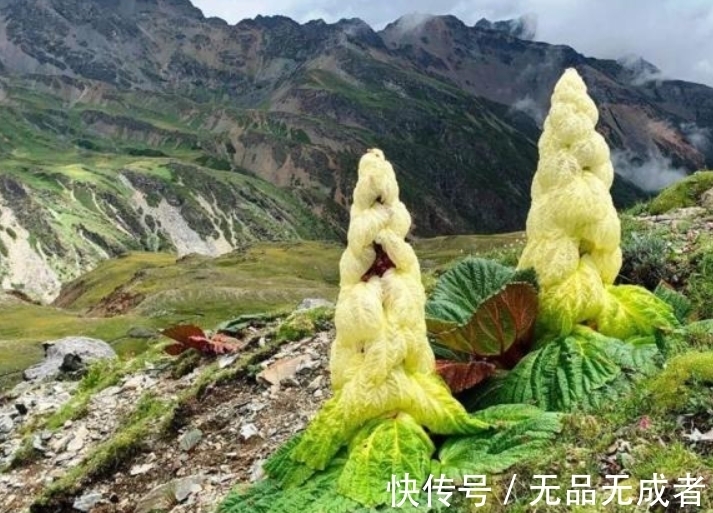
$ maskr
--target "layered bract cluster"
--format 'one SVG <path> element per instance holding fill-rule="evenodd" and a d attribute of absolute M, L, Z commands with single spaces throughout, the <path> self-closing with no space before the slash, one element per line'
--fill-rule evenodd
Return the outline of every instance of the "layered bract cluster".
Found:
<path fill-rule="evenodd" d="M 536 270 L 541 288 L 540 299 L 541 314 L 538 320 L 540 332 L 555 335 L 568 335 L 576 324 L 587 322 L 604 334 L 621 338 L 652 333 L 658 319 L 631 324 L 630 317 L 638 312 L 650 317 L 668 317 L 668 313 L 662 302 L 638 287 L 614 287 L 613 283 L 621 267 L 620 223 L 609 192 L 614 175 L 608 147 L 603 137 L 595 131 L 598 115 L 597 107 L 587 94 L 586 85 L 574 69 L 568 69 L 555 86 L 549 114 L 545 121 L 539 144 L 539 163 L 531 188 L 532 204 L 527 221 L 527 244 L 519 263 L 520 268 L 532 267 Z M 631 301 L 639 304 L 628 307 Z"/>
<path fill-rule="evenodd" d="M 348 443 L 367 422 L 375 419 L 412 418 L 414 425 L 426 426 L 434 434 L 463 434 L 484 429 L 487 425 L 470 417 L 435 372 L 434 355 L 428 343 L 424 313 L 425 295 L 420 276 L 420 267 L 413 249 L 404 241 L 412 219 L 399 197 L 399 190 L 393 169 L 380 150 L 372 149 L 360 159 L 358 180 L 354 193 L 347 247 L 340 261 L 340 292 L 335 314 L 336 338 L 331 351 L 331 373 L 334 395 L 317 416 L 294 451 L 293 458 L 315 469 L 322 470 L 340 448 Z"/>

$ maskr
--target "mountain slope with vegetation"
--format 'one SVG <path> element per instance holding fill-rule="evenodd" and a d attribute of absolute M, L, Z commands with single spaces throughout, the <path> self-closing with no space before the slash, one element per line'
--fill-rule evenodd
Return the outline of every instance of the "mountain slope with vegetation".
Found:
<path fill-rule="evenodd" d="M 334 334 L 330 307 L 291 313 L 291 305 L 309 292 L 333 299 L 336 290 L 337 260 L 342 247 L 300 243 L 257 246 L 244 253 L 211 260 L 191 257 L 175 263 L 169 255 L 133 255 L 109 262 L 65 288 L 59 300 L 72 312 L 98 312 L 108 304 L 102 297 L 121 297 L 120 292 L 145 292 L 145 298 L 119 315 L 101 320 L 152 327 L 184 319 L 208 327 L 237 314 L 267 309 L 273 312 L 232 323 L 234 333 L 245 346 L 237 356 L 209 357 L 190 352 L 173 358 L 161 352 L 165 344 L 154 338 L 141 356 L 95 366 L 80 382 L 64 381 L 18 389 L 18 396 L 0 403 L 0 411 L 35 397 L 46 411 L 30 406 L 28 416 L 19 418 L 2 447 L 13 450 L 0 456 L 12 466 L 0 475 L 0 486 L 7 490 L 0 505 L 13 510 L 54 511 L 90 504 L 100 512 L 147 511 L 214 511 L 229 493 L 260 479 L 263 461 L 304 426 L 330 395 L 326 356 Z M 555 474 L 562 491 L 570 487 L 571 474 L 589 474 L 600 504 L 607 496 L 605 474 L 630 474 L 631 495 L 636 503 L 640 483 L 660 472 L 669 480 L 663 497 L 679 510 L 674 481 L 688 472 L 704 479 L 701 508 L 712 505 L 709 442 L 711 423 L 710 329 L 680 340 L 664 371 L 635 383 L 626 397 L 604 402 L 588 411 L 566 414 L 561 434 L 546 452 L 522 462 L 504 473 L 487 473 L 492 487 L 484 512 L 529 511 L 538 492 L 529 488 L 535 474 Z M 689 318 L 708 318 L 713 297 L 709 263 L 713 206 L 703 206 L 703 194 L 696 186 L 708 175 L 701 173 L 663 194 L 694 198 L 695 205 L 674 206 L 665 214 L 648 213 L 657 200 L 637 206 L 634 214 L 622 215 L 624 266 L 616 283 L 643 285 L 665 280 L 690 297 Z M 433 279 L 465 256 L 475 255 L 513 266 L 523 247 L 521 234 L 491 238 L 438 238 L 417 243 L 427 289 L 433 289 Z M 285 280 L 284 303 L 274 297 L 263 307 L 251 299 L 243 305 L 234 295 L 220 307 L 211 306 L 204 296 L 191 304 L 191 312 L 156 302 L 168 289 L 191 295 L 231 278 L 248 288 L 265 279 Z M 513 474 L 517 475 L 513 497 L 507 505 L 501 504 Z M 454 497 L 451 509 L 464 512 L 469 510 Z M 288 261 L 292 278 L 278 274 Z M 602 506 L 597 511 L 626 511 L 630 506 L 613 509 Z M 281 314 L 271 309 L 280 303 L 287 307 Z M 564 501 L 552 511 L 569 511 Z"/>
<path fill-rule="evenodd" d="M 65 0 L 1 0 L 0 5 L 0 228 L 0 276 L 3 288 L 14 288 L 46 301 L 57 295 L 60 284 L 95 266 L 98 261 L 128 251 L 169 251 L 218 255 L 256 240 L 342 239 L 357 156 L 370 147 L 381 147 L 394 163 L 419 236 L 512 231 L 523 229 L 541 119 L 554 80 L 567 65 L 579 68 L 603 114 L 599 129 L 621 154 L 622 173 L 629 179 L 617 179 L 613 197 L 622 206 L 644 197 L 639 185 L 658 183 L 643 164 L 652 159 L 689 171 L 713 162 L 706 136 L 713 126 L 713 91 L 705 86 L 677 81 L 640 82 L 632 66 L 584 57 L 571 48 L 534 41 L 506 25 L 482 23 L 470 28 L 453 17 L 429 17 L 412 24 L 406 17 L 377 32 L 358 19 L 300 24 L 283 17 L 259 17 L 233 25 L 205 16 L 187 0 L 123 0 L 116 2 Z"/>

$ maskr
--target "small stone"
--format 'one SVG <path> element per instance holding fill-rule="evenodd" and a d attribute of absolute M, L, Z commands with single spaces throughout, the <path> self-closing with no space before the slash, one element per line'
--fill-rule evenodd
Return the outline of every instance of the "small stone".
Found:
<path fill-rule="evenodd" d="M 67 452 L 75 453 L 79 451 L 84 447 L 86 439 L 89 433 L 85 426 L 81 426 L 74 434 L 73 438 L 68 444 L 66 448 Z"/>
<path fill-rule="evenodd" d="M 241 437 L 246 441 L 254 437 L 259 435 L 259 431 L 254 424 L 248 423 L 250 424 L 245 424 L 241 427 L 240 432 Z"/>
<path fill-rule="evenodd" d="M 189 452 L 197 446 L 201 441 L 203 437 L 203 432 L 199 429 L 192 429 L 180 437 L 179 442 L 179 446 L 181 450 L 185 452 Z"/>
<path fill-rule="evenodd" d="M 135 476 L 145 474 L 152 470 L 156 466 L 149 462 L 148 464 L 138 465 L 131 466 L 130 473 L 131 476 Z"/>
<path fill-rule="evenodd" d="M 33 437 L 33 443 L 32 445 L 34 449 L 41 452 L 45 452 L 46 448 L 43 446 L 41 438 L 38 434 Z"/>
<path fill-rule="evenodd" d="M 257 375 L 257 379 L 274 386 L 279 386 L 281 382 L 295 377 L 297 373 L 306 368 L 311 368 L 313 361 L 309 356 L 304 355 L 293 358 L 279 360 L 268 367 Z"/>
<path fill-rule="evenodd" d="M 70 428 L 73 424 L 73 422 L 72 420 L 68 420 L 63 424 L 63 428 L 66 429 Z"/>
<path fill-rule="evenodd" d="M 322 390 L 320 389 L 314 391 L 313 396 L 316 398 L 322 398 L 324 394 Z"/>
<path fill-rule="evenodd" d="M 49 443 L 49 447 L 53 452 L 58 453 L 64 451 L 72 437 L 71 434 L 56 439 Z"/>
<path fill-rule="evenodd" d="M 100 395 L 107 396 L 113 396 L 119 394 L 121 391 L 121 387 L 117 386 L 111 386 L 104 389 L 101 393 L 100 391 Z"/>
<path fill-rule="evenodd" d="M 202 476 L 192 476 L 181 479 L 175 481 L 174 496 L 179 503 L 184 502 L 190 495 L 198 493 L 203 490 L 202 484 L 205 478 Z"/>
<path fill-rule="evenodd" d="M 308 390 L 313 391 L 314 391 L 321 388 L 323 383 L 323 376 L 319 375 L 321 376 L 318 376 L 307 385 Z"/>
<path fill-rule="evenodd" d="M 103 497 L 101 493 L 88 493 L 76 499 L 73 504 L 73 509 L 84 512 L 88 512 L 101 501 Z"/>
<path fill-rule="evenodd" d="M 303 311 L 323 307 L 329 308 L 334 307 L 334 303 L 330 301 L 323 298 L 304 298 L 297 308 L 297 311 Z"/>
<path fill-rule="evenodd" d="M 250 481 L 255 482 L 261 479 L 265 475 L 263 467 L 265 460 L 261 459 L 255 462 L 251 468 L 250 473 Z"/>
<path fill-rule="evenodd" d="M 231 354 L 221 356 L 218 360 L 218 367 L 221 369 L 231 366 L 241 356 L 237 353 Z"/>
<path fill-rule="evenodd" d="M 125 390 L 136 390 L 141 389 L 145 387 L 145 377 L 142 375 L 136 375 L 127 380 L 124 384 L 122 388 Z"/>

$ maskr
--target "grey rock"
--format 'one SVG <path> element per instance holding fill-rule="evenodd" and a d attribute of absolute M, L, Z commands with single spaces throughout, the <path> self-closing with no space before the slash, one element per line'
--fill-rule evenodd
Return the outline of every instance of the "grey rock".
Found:
<path fill-rule="evenodd" d="M 323 376 L 319 375 L 321 376 L 318 376 L 307 385 L 307 389 L 311 391 L 313 391 L 317 390 L 321 388 L 323 384 Z"/>
<path fill-rule="evenodd" d="M 74 434 L 73 439 L 67 444 L 66 451 L 73 453 L 80 451 L 84 447 L 86 439 L 90 432 L 82 425 Z"/>
<path fill-rule="evenodd" d="M 92 508 L 102 501 L 103 497 L 102 493 L 88 493 L 76 499 L 73 504 L 73 509 L 84 512 L 90 512 Z"/>
<path fill-rule="evenodd" d="M 50 379 L 54 378 L 63 372 L 80 370 L 88 364 L 101 359 L 112 359 L 117 357 L 115 351 L 105 341 L 84 337 L 69 337 L 43 343 L 45 351 L 45 359 L 40 363 L 24 371 L 24 378 L 30 381 Z"/>
<path fill-rule="evenodd" d="M 149 328 L 138 326 L 134 326 L 128 330 L 126 335 L 129 337 L 139 339 L 148 339 L 156 337 L 159 333 L 155 330 Z"/>
<path fill-rule="evenodd" d="M 205 480 L 204 476 L 198 475 L 173 480 L 167 483 L 155 487 L 147 494 L 139 500 L 134 511 L 136 513 L 148 513 L 155 510 L 173 507 L 176 502 L 183 502 L 192 494 L 202 491 L 202 485 Z"/>
<path fill-rule="evenodd" d="M 199 429 L 192 429 L 180 437 L 179 442 L 179 446 L 181 450 L 185 452 L 189 452 L 193 449 L 199 444 L 203 437 L 203 432 Z"/>
<path fill-rule="evenodd" d="M 205 477 L 201 476 L 192 476 L 174 481 L 175 485 L 174 492 L 175 499 L 180 503 L 185 501 L 190 495 L 200 492 L 202 489 L 202 484 L 205 480 Z"/>
<path fill-rule="evenodd" d="M 2 415 L 0 418 L 0 433 L 8 433 L 12 430 L 14 426 L 14 422 L 10 416 L 11 415 Z"/>
<path fill-rule="evenodd" d="M 322 307 L 334 307 L 334 303 L 330 301 L 323 298 L 304 298 L 297 308 L 297 311 L 309 310 Z"/>
<path fill-rule="evenodd" d="M 263 478 L 265 474 L 263 466 L 266 460 L 260 459 L 255 462 L 251 468 L 250 473 L 250 481 L 255 482 Z"/>
<path fill-rule="evenodd" d="M 47 449 L 43 446 L 41 437 L 39 435 L 35 435 L 33 438 L 33 442 L 32 443 L 33 449 L 44 453 Z"/>
<path fill-rule="evenodd" d="M 130 475 L 133 476 L 142 475 L 147 473 L 152 470 L 156 466 L 152 463 L 146 463 L 148 464 L 136 465 L 132 466 L 130 470 Z"/>
<path fill-rule="evenodd" d="M 240 433 L 241 437 L 246 441 L 256 436 L 259 436 L 259 431 L 255 425 L 251 423 L 241 425 Z"/>

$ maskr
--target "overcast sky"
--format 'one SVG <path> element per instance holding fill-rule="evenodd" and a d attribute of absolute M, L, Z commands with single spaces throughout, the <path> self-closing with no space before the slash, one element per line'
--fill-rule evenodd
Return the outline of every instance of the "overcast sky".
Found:
<path fill-rule="evenodd" d="M 678 78 L 713 85 L 713 0 L 394 0 L 377 2 L 364 0 L 345 2 L 341 0 L 275 0 L 268 2 L 260 0 L 192 0 L 208 16 L 218 16 L 232 23 L 261 14 L 282 14 L 301 22 L 321 18 L 331 23 L 342 18 L 359 17 L 377 29 L 405 14 L 416 12 L 431 14 L 454 14 L 471 26 L 482 17 L 494 20 L 511 18 L 526 14 L 534 14 L 537 24 L 536 39 L 552 43 L 568 44 L 585 55 L 604 58 L 617 58 L 635 54 L 643 57 L 660 68 L 665 78 Z"/>

